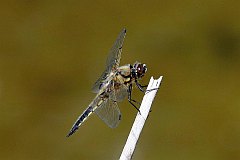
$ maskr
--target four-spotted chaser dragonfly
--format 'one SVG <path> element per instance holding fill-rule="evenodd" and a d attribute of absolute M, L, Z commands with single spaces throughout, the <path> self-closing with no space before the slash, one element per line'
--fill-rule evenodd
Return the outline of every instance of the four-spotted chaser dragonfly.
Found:
<path fill-rule="evenodd" d="M 134 82 L 140 90 L 144 92 L 143 87 L 147 87 L 139 84 L 138 80 L 143 77 L 147 70 L 146 65 L 138 62 L 134 63 L 133 65 L 129 64 L 123 66 L 119 66 L 121 55 L 124 38 L 126 34 L 126 29 L 123 29 L 120 33 L 110 51 L 106 64 L 106 68 L 101 77 L 97 80 L 92 89 L 93 92 L 97 94 L 86 110 L 80 115 L 74 124 L 67 136 L 68 137 L 72 135 L 80 126 L 92 113 L 96 113 L 100 119 L 102 119 L 109 127 L 113 128 L 117 127 L 119 123 L 121 118 L 121 114 L 117 104 L 117 102 L 122 101 L 128 95 L 128 100 L 139 112 L 139 110 L 135 105 L 136 101 L 131 98 L 132 89 L 132 85 Z"/>

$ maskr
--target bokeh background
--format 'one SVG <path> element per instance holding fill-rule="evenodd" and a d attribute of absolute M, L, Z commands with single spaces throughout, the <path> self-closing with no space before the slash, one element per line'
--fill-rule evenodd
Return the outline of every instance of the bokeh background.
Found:
<path fill-rule="evenodd" d="M 143 160 L 147 159 L 152 160 L 160 159 L 171 160 L 219 160 L 240 159 L 240 76 L 239 72 L 240 64 L 240 1 L 234 0 L 176 0 L 170 1 L 164 0 L 132 1 L 126 0 L 118 1 L 92 0 L 48 1 L 31 0 L 16 1 L 1 1 L 0 10 L 0 159 L 11 160 L 51 160 L 118 159 L 120 155 L 137 112 L 126 100 L 119 104 L 122 114 L 122 120 L 118 128 L 110 129 L 95 115 L 91 116 L 81 127 L 78 132 L 69 138 L 65 137 L 73 123 L 96 95 L 90 92 L 92 85 L 104 69 L 108 52 L 122 28 L 126 26 L 127 30 L 122 56 L 121 64 L 133 63 L 137 60 L 148 64 L 148 72 L 142 80 L 142 84 L 147 84 L 151 76 L 155 77 L 164 76 L 162 85 L 153 104 L 151 113 L 138 143 L 133 159 Z M 143 94 L 135 88 L 133 96 L 140 102 Z"/>

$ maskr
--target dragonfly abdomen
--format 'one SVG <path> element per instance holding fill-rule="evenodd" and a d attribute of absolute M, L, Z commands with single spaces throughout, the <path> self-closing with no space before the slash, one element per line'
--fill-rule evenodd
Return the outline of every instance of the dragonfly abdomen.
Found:
<path fill-rule="evenodd" d="M 80 126 L 94 111 L 97 107 L 98 107 L 104 102 L 104 98 L 99 96 L 96 96 L 96 97 L 93 101 L 88 107 L 78 118 L 71 129 L 68 135 L 66 136 L 68 137 L 72 135 Z"/>
<path fill-rule="evenodd" d="M 89 106 L 81 115 L 74 124 L 72 128 L 68 134 L 67 137 L 71 136 L 75 131 L 76 133 L 76 131 L 85 120 L 91 115 L 93 111 L 93 107 L 91 106 Z"/>

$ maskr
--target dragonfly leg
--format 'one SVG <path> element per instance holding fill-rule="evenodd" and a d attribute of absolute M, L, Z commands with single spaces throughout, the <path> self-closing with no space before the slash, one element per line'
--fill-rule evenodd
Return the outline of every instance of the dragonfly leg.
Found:
<path fill-rule="evenodd" d="M 145 92 L 148 93 L 154 90 L 158 90 L 160 88 L 149 89 L 151 90 L 146 90 L 144 91 L 144 87 L 145 88 L 149 85 L 142 85 L 137 81 L 135 81 L 135 82 L 137 86 L 140 90 L 140 91 Z"/>
<path fill-rule="evenodd" d="M 146 94 L 154 90 L 158 90 L 160 88 L 152 88 L 154 89 L 146 90 L 145 94 L 146 92 Z"/>
<path fill-rule="evenodd" d="M 142 85 L 136 80 L 135 82 L 140 91 L 145 92 L 144 89 L 145 88 L 149 85 Z"/>
<path fill-rule="evenodd" d="M 140 112 L 139 108 L 134 103 L 136 103 L 140 105 L 140 103 L 133 99 L 132 100 L 131 93 L 132 93 L 132 84 L 130 84 L 128 89 L 128 101 L 129 101 L 129 103 L 133 106 L 134 106 L 135 109 L 137 109 L 138 112 L 141 114 L 141 112 Z M 133 103 L 133 102 L 135 102 Z"/>

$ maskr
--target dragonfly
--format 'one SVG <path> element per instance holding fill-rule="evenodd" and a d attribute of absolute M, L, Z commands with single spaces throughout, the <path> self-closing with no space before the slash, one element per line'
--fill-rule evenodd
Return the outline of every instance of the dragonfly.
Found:
<path fill-rule="evenodd" d="M 123 44 L 126 33 L 125 27 L 120 33 L 110 51 L 106 62 L 106 66 L 105 70 L 100 77 L 95 83 L 92 88 L 92 92 L 96 93 L 96 97 L 92 101 L 83 113 L 78 117 L 76 121 L 73 125 L 67 136 L 68 137 L 75 133 L 86 119 L 93 113 L 97 114 L 97 116 L 101 119 L 111 128 L 117 127 L 121 119 L 121 113 L 118 106 L 117 102 L 122 101 L 126 97 L 128 97 L 128 101 L 140 112 L 137 106 L 136 108 L 136 103 L 139 104 L 138 102 L 132 99 L 132 90 L 134 82 L 138 88 L 143 92 L 145 86 L 141 85 L 138 81 L 143 77 L 147 70 L 146 64 L 138 62 L 136 62 L 132 65 L 128 64 L 121 66 L 119 66 L 120 62 Z"/>

